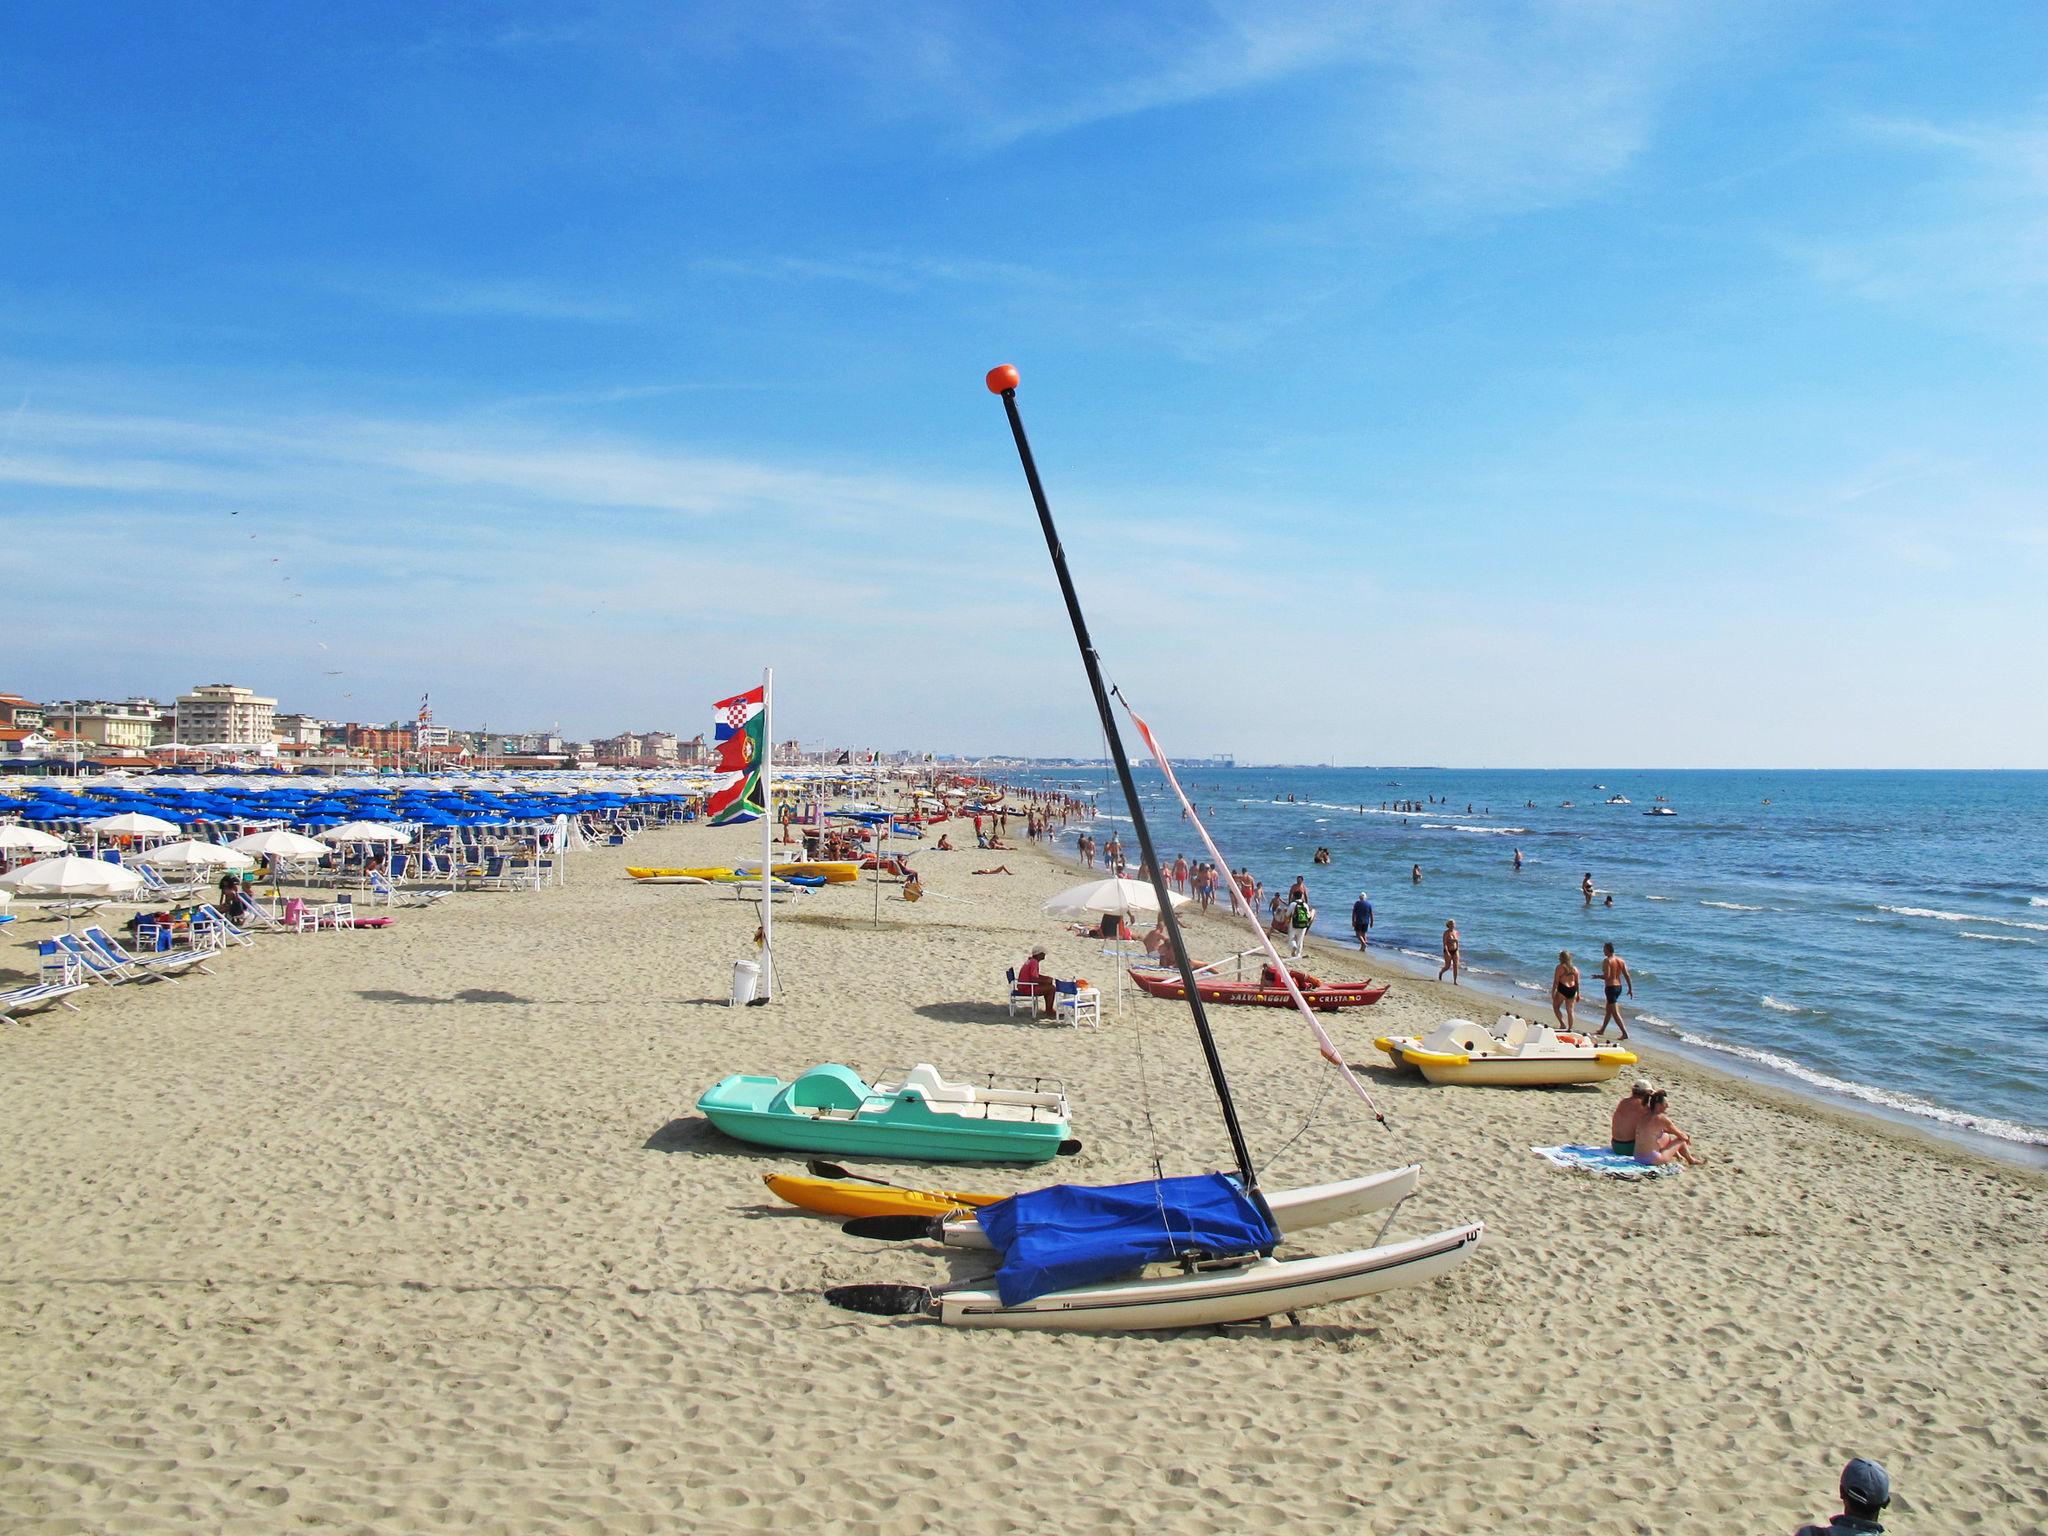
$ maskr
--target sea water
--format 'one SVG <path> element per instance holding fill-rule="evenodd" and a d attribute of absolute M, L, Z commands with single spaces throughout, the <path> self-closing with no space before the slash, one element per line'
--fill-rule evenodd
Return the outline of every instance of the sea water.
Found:
<path fill-rule="evenodd" d="M 2048 773 L 1205 767 L 1180 774 L 1225 858 L 1256 873 L 1270 894 L 1301 874 L 1309 882 L 1319 938 L 1348 939 L 1353 899 L 1369 891 L 1376 915 L 1372 944 L 1434 974 L 1444 920 L 1456 918 L 1469 979 L 1526 1000 L 1530 1015 L 1549 1018 L 1549 979 L 1560 950 L 1569 950 L 1584 974 L 1579 1022 L 1599 1021 L 1601 944 L 1612 941 L 1634 973 L 1635 999 L 1622 1005 L 1630 1027 L 1798 1088 L 1992 1138 L 2032 1159 L 2048 1140 Z M 1196 857 L 1200 847 L 1156 772 L 1141 771 L 1139 790 L 1163 858 Z M 1098 796 L 1098 840 L 1126 824 L 1114 777 L 1105 770 L 1065 769 L 1019 780 Z M 1589 873 L 1597 890 L 1589 908 L 1579 887 Z"/>

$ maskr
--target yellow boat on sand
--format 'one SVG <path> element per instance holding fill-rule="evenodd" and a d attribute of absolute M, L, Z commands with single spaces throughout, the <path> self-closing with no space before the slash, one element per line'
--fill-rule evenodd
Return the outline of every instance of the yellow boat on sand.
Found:
<path fill-rule="evenodd" d="M 781 1174 L 763 1175 L 767 1187 L 786 1202 L 812 1212 L 841 1217 L 891 1216 L 938 1216 L 991 1204 L 1004 1197 L 992 1194 L 942 1190 L 918 1190 L 861 1181 L 840 1180 Z"/>
<path fill-rule="evenodd" d="M 1430 1083 L 1493 1086 L 1552 1086 L 1606 1082 L 1639 1058 L 1629 1050 L 1602 1045 L 1587 1035 L 1559 1032 L 1505 1012 L 1490 1029 L 1466 1020 L 1450 1019 L 1423 1037 L 1381 1037 L 1374 1043 L 1396 1066 L 1419 1070 Z"/>

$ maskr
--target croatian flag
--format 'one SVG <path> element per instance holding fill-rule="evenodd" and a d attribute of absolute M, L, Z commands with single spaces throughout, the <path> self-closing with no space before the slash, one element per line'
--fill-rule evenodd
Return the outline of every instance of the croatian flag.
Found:
<path fill-rule="evenodd" d="M 765 686 L 714 703 L 715 768 L 723 777 L 707 801 L 706 811 L 712 826 L 753 820 L 764 814 L 759 771 L 765 754 Z"/>

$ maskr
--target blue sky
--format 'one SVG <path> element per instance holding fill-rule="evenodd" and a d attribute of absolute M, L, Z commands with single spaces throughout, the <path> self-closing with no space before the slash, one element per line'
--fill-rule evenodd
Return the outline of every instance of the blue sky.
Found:
<path fill-rule="evenodd" d="M 1542 5 L 6 6 L 0 17 L 0 539 L 6 554 L 3 688 L 38 696 L 163 691 L 228 678 L 335 717 L 407 716 L 423 692 L 455 724 L 699 727 L 710 699 L 776 665 L 781 723 L 811 739 L 966 750 L 1094 750 L 1087 699 L 986 367 L 1009 361 L 1106 664 L 1173 747 L 1270 760 L 1588 765 L 2040 766 L 2048 763 L 2041 594 L 2048 569 L 2048 20 L 2034 4 L 1583 4 Z"/>

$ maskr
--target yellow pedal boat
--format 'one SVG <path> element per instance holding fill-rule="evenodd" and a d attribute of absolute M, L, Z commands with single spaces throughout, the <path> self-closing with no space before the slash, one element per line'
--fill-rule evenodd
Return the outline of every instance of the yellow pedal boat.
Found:
<path fill-rule="evenodd" d="M 1423 1037 L 1380 1037 L 1374 1044 L 1388 1056 L 1394 1066 L 1419 1070 L 1430 1083 L 1496 1086 L 1552 1086 L 1606 1082 L 1638 1059 L 1633 1051 L 1601 1044 L 1586 1035 L 1560 1032 L 1505 1012 L 1490 1029 L 1466 1020 L 1448 1020 Z"/>
<path fill-rule="evenodd" d="M 941 1216 L 994 1203 L 1003 1197 L 991 1194 L 941 1190 L 918 1190 L 865 1182 L 779 1174 L 763 1175 L 767 1187 L 780 1198 L 807 1211 L 841 1217 L 891 1216 L 898 1215 Z"/>

